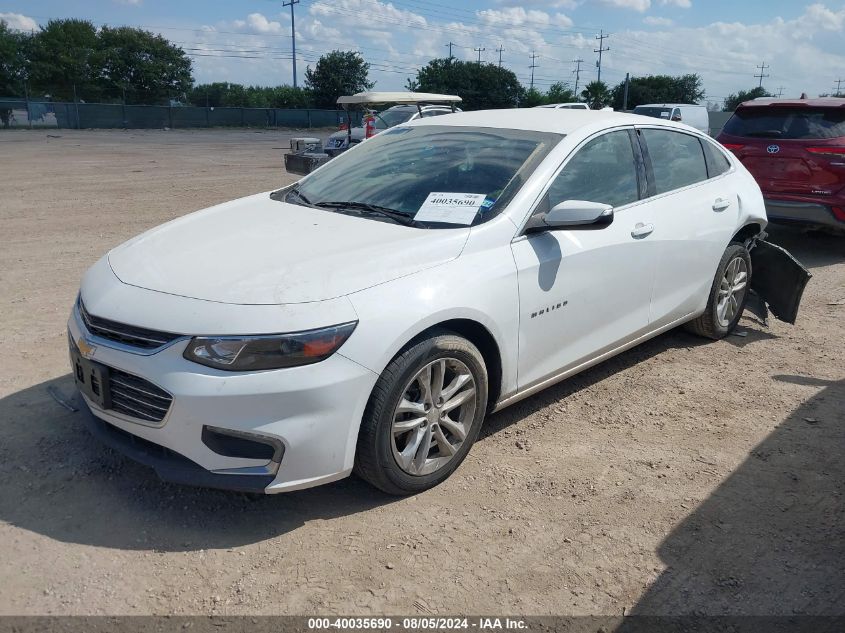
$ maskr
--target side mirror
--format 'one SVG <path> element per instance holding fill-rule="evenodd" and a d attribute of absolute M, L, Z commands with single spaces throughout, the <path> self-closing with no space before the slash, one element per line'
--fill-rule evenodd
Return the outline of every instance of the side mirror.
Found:
<path fill-rule="evenodd" d="M 578 200 L 567 200 L 556 205 L 539 220 L 531 229 L 535 231 L 540 230 L 549 230 L 564 229 L 576 227 L 592 226 L 597 227 L 609 225 L 613 221 L 614 213 L 612 206 L 602 203 Z"/>

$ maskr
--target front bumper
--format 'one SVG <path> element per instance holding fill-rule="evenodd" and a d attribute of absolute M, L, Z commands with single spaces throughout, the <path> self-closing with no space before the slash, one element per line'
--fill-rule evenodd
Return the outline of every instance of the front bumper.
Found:
<path fill-rule="evenodd" d="M 305 488 L 340 479 L 351 472 L 358 429 L 366 402 L 378 376 L 338 353 L 315 365 L 250 373 L 235 373 L 216 370 L 191 362 L 181 357 L 189 338 L 179 339 L 151 354 L 132 353 L 94 335 L 86 329 L 75 307 L 67 325 L 73 342 L 84 340 L 89 360 L 143 378 L 171 394 L 173 400 L 163 420 L 154 424 L 100 406 L 79 392 L 92 417 L 89 426 L 95 436 L 131 458 L 154 468 L 162 479 L 179 483 L 256 492 L 277 492 Z M 281 463 L 219 454 L 203 442 L 203 433 L 208 427 L 273 439 L 283 446 Z"/>

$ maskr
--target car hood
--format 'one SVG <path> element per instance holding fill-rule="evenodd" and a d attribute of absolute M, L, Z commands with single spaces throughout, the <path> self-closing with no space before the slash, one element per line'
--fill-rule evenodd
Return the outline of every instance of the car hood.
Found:
<path fill-rule="evenodd" d="M 364 139 L 365 132 L 363 127 L 354 127 L 351 131 L 351 135 L 353 139 L 360 140 Z M 346 130 L 340 130 L 335 132 L 328 137 L 330 139 L 347 138 L 349 134 Z"/>
<path fill-rule="evenodd" d="M 193 213 L 151 230 L 112 250 L 107 257 L 114 273 L 123 283 L 151 290 L 215 302 L 242 304 L 278 304 L 312 302 L 339 297 L 450 261 L 459 255 L 469 234 L 469 228 L 443 229 L 420 229 L 271 200 L 268 192 L 230 202 Z"/>

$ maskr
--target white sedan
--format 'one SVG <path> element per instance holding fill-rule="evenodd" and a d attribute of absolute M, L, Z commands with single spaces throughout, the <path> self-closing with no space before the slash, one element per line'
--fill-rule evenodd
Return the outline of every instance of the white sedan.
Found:
<path fill-rule="evenodd" d="M 293 185 L 196 212 L 144 233 L 109 252 L 86 273 L 68 324 L 71 364 L 93 434 L 156 470 L 165 480 L 272 494 L 330 482 L 355 473 L 390 494 L 416 493 L 444 481 L 463 461 L 487 415 L 678 325 L 716 340 L 733 330 L 753 289 L 757 314 L 768 304 L 777 317 L 794 323 L 807 272 L 784 252 L 762 240 L 767 222 L 760 190 L 741 163 L 711 138 L 684 125 L 618 113 L 540 109 L 470 112 L 423 119 L 395 127 L 350 150 Z"/>

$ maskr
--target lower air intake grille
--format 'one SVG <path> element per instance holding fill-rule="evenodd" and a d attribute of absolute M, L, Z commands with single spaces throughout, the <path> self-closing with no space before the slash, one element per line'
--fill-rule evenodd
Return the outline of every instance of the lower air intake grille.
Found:
<path fill-rule="evenodd" d="M 109 368 L 109 382 L 111 401 L 111 407 L 114 411 L 149 422 L 159 422 L 163 420 L 172 402 L 172 397 L 165 391 L 144 379 L 117 369 Z"/>

